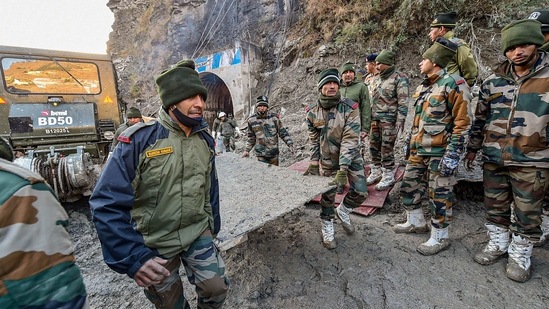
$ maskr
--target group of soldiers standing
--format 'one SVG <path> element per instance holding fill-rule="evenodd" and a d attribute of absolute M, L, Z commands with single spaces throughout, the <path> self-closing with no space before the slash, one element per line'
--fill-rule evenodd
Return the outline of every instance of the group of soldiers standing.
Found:
<path fill-rule="evenodd" d="M 423 54 L 419 67 L 424 79 L 413 94 L 413 121 L 406 140 L 407 162 L 399 194 L 406 212 L 406 222 L 393 226 L 394 233 L 430 233 L 429 239 L 416 248 L 422 255 L 434 255 L 450 246 L 449 223 L 456 200 L 453 189 L 457 167 L 463 158 L 466 168 L 470 169 L 478 151 L 482 149 L 486 226 L 490 241 L 474 258 L 478 264 L 489 265 L 508 253 L 506 276 L 513 280 L 525 283 L 531 276 L 531 259 L 533 245 L 542 243 L 549 234 L 549 219 L 542 211 L 549 183 L 549 56 L 547 52 L 549 37 L 549 10 L 538 10 L 525 19 L 513 22 L 501 30 L 501 51 L 507 59 L 481 84 L 478 104 L 473 116 L 471 87 L 475 85 L 478 75 L 478 68 L 470 47 L 453 33 L 457 16 L 455 12 L 437 14 L 431 24 L 429 35 L 433 43 Z M 337 247 L 334 230 L 334 218 L 339 218 L 346 233 L 351 235 L 354 231 L 349 214 L 367 198 L 367 185 L 375 184 L 378 191 L 394 185 L 394 147 L 397 136 L 403 133 L 408 110 L 409 79 L 395 67 L 395 52 L 388 50 L 366 56 L 368 74 L 363 83 L 358 80 L 354 63 L 346 62 L 339 70 L 332 68 L 322 71 L 318 78 L 318 100 L 307 107 L 306 120 L 311 148 L 310 164 L 304 175 L 332 176 L 334 186 L 341 187 L 349 183 L 349 190 L 338 207 L 334 208 L 337 187 L 322 194 L 320 201 L 323 245 L 330 250 Z M 372 169 L 366 178 L 361 144 L 368 135 Z M 421 199 L 426 192 L 429 198 L 430 226 L 426 222 L 421 206 Z"/>

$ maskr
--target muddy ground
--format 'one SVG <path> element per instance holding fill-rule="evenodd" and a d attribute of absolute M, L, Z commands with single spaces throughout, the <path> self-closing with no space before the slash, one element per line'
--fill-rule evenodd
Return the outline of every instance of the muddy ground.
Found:
<path fill-rule="evenodd" d="M 321 242 L 318 205 L 306 205 L 273 221 L 249 235 L 248 241 L 223 253 L 232 284 L 225 308 L 454 308 L 548 308 L 547 290 L 549 283 L 549 245 L 534 249 L 532 279 L 526 283 L 516 283 L 506 278 L 504 271 L 506 258 L 490 266 L 477 265 L 471 257 L 488 240 L 483 227 L 483 213 L 481 201 L 460 199 L 454 210 L 454 218 L 450 227 L 452 244 L 449 249 L 435 256 L 425 257 L 416 252 L 416 246 L 428 239 L 426 235 L 397 235 L 392 232 L 391 226 L 404 219 L 398 204 L 398 184 L 385 207 L 369 217 L 351 216 L 357 228 L 355 235 L 346 236 L 340 224 L 336 225 L 337 249 L 329 251 L 322 247 Z M 103 263 L 100 245 L 84 200 L 77 204 L 67 206 L 71 222 L 70 229 L 75 245 L 78 264 L 82 269 L 92 308 L 152 308 L 132 279 L 114 272 Z M 478 192 L 470 191 L 470 183 L 459 187 L 459 196 L 478 197 Z M 186 295 L 192 304 L 196 304 L 196 296 L 192 287 L 186 284 Z"/>

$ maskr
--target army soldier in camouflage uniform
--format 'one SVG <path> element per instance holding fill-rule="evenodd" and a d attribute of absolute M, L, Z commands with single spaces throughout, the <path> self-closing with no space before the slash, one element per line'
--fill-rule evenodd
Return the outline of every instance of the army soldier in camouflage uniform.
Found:
<path fill-rule="evenodd" d="M 350 62 L 347 62 L 341 66 L 341 85 L 340 92 L 342 97 L 350 99 L 359 104 L 361 123 L 361 132 L 360 136 L 363 140 L 368 134 L 370 129 L 371 119 L 371 112 L 370 97 L 368 87 L 356 77 L 356 69 L 354 63 Z"/>
<path fill-rule="evenodd" d="M 538 241 L 542 233 L 540 226 L 543 200 L 549 184 L 549 149 L 548 142 L 549 96 L 549 55 L 538 48 L 544 43 L 539 21 L 527 19 L 513 22 L 502 29 L 501 36 L 502 51 L 508 60 L 498 66 L 492 75 L 485 80 L 481 87 L 473 125 L 471 130 L 466 163 L 470 164 L 481 147 L 483 157 L 484 203 L 487 213 L 487 221 L 486 225 L 490 239 L 484 249 L 475 255 L 474 260 L 483 265 L 491 264 L 508 252 L 506 272 L 508 278 L 521 282 L 529 280 L 531 273 L 531 258 L 533 242 Z M 511 202 L 514 202 L 514 221 L 511 220 Z"/>
<path fill-rule="evenodd" d="M 89 308 L 86 291 L 80 270 L 75 263 L 74 248 L 66 228 L 68 224 L 68 216 L 52 189 L 41 176 L 13 163 L 13 152 L 7 141 L 0 137 L 0 296 L 0 308 Z"/>
<path fill-rule="evenodd" d="M 427 76 L 414 94 L 415 101 L 414 105 L 415 114 L 411 131 L 410 154 L 401 186 L 401 192 L 402 202 L 406 210 L 407 219 L 405 223 L 395 225 L 393 229 L 396 233 L 423 233 L 428 231 L 421 207 L 421 200 L 427 188 L 428 192 L 431 215 L 431 235 L 428 240 L 417 247 L 417 251 L 424 255 L 433 255 L 447 248 L 450 244 L 448 228 L 452 208 L 456 200 L 453 190 L 455 179 L 454 173 L 457 167 L 465 146 L 466 137 L 469 131 L 471 123 L 470 101 L 472 97 L 465 80 L 456 74 L 449 74 L 445 68 L 455 55 L 458 46 L 446 39 L 440 37 L 423 55 L 423 59 L 420 65 L 420 71 Z"/>
<path fill-rule="evenodd" d="M 314 175 L 331 176 L 335 174 L 332 184 L 342 187 L 349 181 L 350 187 L 349 191 L 345 196 L 342 203 L 334 210 L 336 187 L 323 194 L 320 202 L 321 206 L 322 237 L 324 246 L 329 249 L 336 248 L 333 220 L 335 214 L 342 221 L 343 227 L 347 234 L 353 234 L 355 229 L 350 220 L 350 213 L 366 199 L 367 193 L 362 156 L 360 155 L 359 136 L 361 131 L 360 122 L 360 113 L 357 102 L 342 97 L 339 91 L 339 72 L 335 68 L 325 70 L 320 73 L 318 80 L 319 100 L 307 107 L 306 122 L 308 126 L 309 140 L 311 144 L 311 155 L 310 164 L 304 175 Z"/>
<path fill-rule="evenodd" d="M 219 204 L 219 190 L 215 164 L 214 141 L 203 118 L 203 114 L 207 91 L 201 82 L 192 60 L 182 60 L 171 69 L 164 71 L 155 79 L 162 104 L 157 121 L 137 124 L 122 133 L 119 144 L 108 161 L 89 201 L 93 214 L 93 219 L 102 247 L 104 259 L 109 267 L 132 278 L 140 286 L 145 288 L 145 295 L 158 308 L 189 308 L 183 292 L 183 286 L 178 272 L 182 262 L 189 282 L 196 286 L 198 308 L 222 308 L 228 289 L 224 263 L 213 241 L 220 229 Z"/>
<path fill-rule="evenodd" d="M 251 116 L 247 121 L 248 125 L 247 131 L 248 141 L 242 157 L 249 157 L 249 152 L 254 148 L 258 161 L 278 166 L 279 162 L 278 157 L 279 153 L 278 140 L 279 135 L 287 145 L 291 153 L 295 152 L 292 140 L 287 129 L 283 125 L 277 114 L 268 113 L 269 104 L 267 96 L 261 96 L 257 98 L 256 109 L 256 113 Z"/>
<path fill-rule="evenodd" d="M 430 26 L 429 38 L 434 42 L 439 37 L 443 37 L 451 41 L 459 47 L 454 58 L 448 65 L 447 69 L 448 73 L 453 74 L 453 73 L 458 74 L 464 78 L 469 86 L 471 87 L 475 84 L 478 73 L 478 67 L 471 50 L 467 43 L 463 40 L 454 36 L 453 30 L 456 26 L 456 22 L 457 12 L 449 12 L 447 13 L 440 13 L 436 15 Z"/>
<path fill-rule="evenodd" d="M 394 145 L 398 134 L 402 132 L 407 114 L 408 110 L 409 82 L 408 77 L 403 73 L 397 70 L 395 66 L 395 53 L 384 49 L 376 58 L 376 66 L 380 73 L 377 87 L 375 89 L 372 94 L 372 122 L 370 136 L 370 151 L 373 163 L 373 167 L 367 179 L 367 185 L 379 182 L 375 187 L 378 190 L 383 190 L 393 185 L 395 181 L 393 171 L 395 165 L 394 154 Z"/>
<path fill-rule="evenodd" d="M 369 91 L 370 96 L 371 96 L 376 88 L 377 88 L 379 80 L 379 72 L 377 69 L 375 60 L 378 55 L 377 53 L 371 53 L 373 54 L 369 54 L 366 58 L 366 68 L 368 73 L 365 78 L 364 82 L 367 86 Z M 371 98 L 370 101 L 371 103 Z"/>
<path fill-rule="evenodd" d="M 235 150 L 235 146 L 234 135 L 238 128 L 235 120 L 228 118 L 225 112 L 220 112 L 218 117 L 219 121 L 215 120 L 212 129 L 212 133 L 213 137 L 218 137 L 215 135 L 219 135 L 223 137 L 223 143 L 225 147 L 225 152 L 230 152 L 231 150 Z"/>
<path fill-rule="evenodd" d="M 123 131 L 137 123 L 143 122 L 143 117 L 138 109 L 134 107 L 130 107 L 130 109 L 126 114 L 127 121 L 118 127 L 118 128 L 114 134 L 114 136 L 111 147 L 112 152 L 118 143 L 118 138 Z"/>

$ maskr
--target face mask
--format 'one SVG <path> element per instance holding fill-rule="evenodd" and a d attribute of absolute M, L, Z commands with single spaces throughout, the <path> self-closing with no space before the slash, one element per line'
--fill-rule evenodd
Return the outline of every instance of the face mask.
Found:
<path fill-rule="evenodd" d="M 202 117 L 198 118 L 195 118 L 189 117 L 180 112 L 178 108 L 175 107 L 171 110 L 178 121 L 185 126 L 191 128 L 193 128 L 197 126 L 201 123 L 203 119 Z"/>

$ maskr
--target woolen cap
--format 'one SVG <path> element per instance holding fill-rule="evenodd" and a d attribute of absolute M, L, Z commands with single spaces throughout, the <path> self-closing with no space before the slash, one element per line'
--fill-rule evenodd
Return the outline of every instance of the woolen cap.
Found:
<path fill-rule="evenodd" d="M 142 118 L 142 115 L 138 108 L 132 107 L 131 107 L 126 114 L 126 117 L 129 118 Z"/>
<path fill-rule="evenodd" d="M 440 37 L 435 40 L 432 46 L 423 53 L 422 57 L 431 61 L 436 64 L 440 67 L 445 68 L 448 64 L 454 57 L 457 51 L 458 46 L 454 43 L 445 38 Z"/>
<path fill-rule="evenodd" d="M 339 74 L 338 70 L 335 68 L 324 69 L 319 75 L 318 78 L 318 89 L 320 90 L 323 86 L 325 84 L 331 81 L 335 82 L 339 85 L 340 81 Z"/>
<path fill-rule="evenodd" d="M 266 96 L 258 96 L 256 100 L 256 108 L 260 106 L 264 106 L 269 107 L 268 97 Z"/>
<path fill-rule="evenodd" d="M 544 45 L 544 37 L 541 31 L 540 22 L 536 20 L 532 19 L 522 19 L 524 20 L 515 21 L 504 27 L 501 32 L 501 44 L 503 55 L 508 50 L 513 47 L 518 45 L 529 44 L 540 46 Z"/>
<path fill-rule="evenodd" d="M 156 78 L 156 82 L 158 91 L 162 104 L 165 108 L 178 103 L 185 99 L 200 95 L 206 100 L 207 96 L 207 91 L 200 79 L 197 71 L 195 71 L 195 65 L 193 60 L 186 59 L 179 62 L 172 68 L 164 71 Z"/>
<path fill-rule="evenodd" d="M 538 20 L 541 24 L 541 29 L 542 33 L 549 33 L 549 10 L 544 10 L 540 9 L 533 12 L 529 15 L 528 19 Z"/>
<path fill-rule="evenodd" d="M 433 21 L 431 22 L 430 27 L 439 27 L 443 26 L 452 29 L 456 27 L 456 21 L 457 13 L 453 11 L 452 12 L 440 13 L 436 14 Z"/>
<path fill-rule="evenodd" d="M 382 50 L 378 56 L 376 57 L 375 61 L 379 63 L 385 64 L 391 66 L 395 64 L 395 53 L 391 51 L 387 50 Z"/>
<path fill-rule="evenodd" d="M 356 75 L 356 70 L 354 62 L 348 61 L 342 65 L 340 69 L 341 74 L 345 73 L 347 71 L 351 71 L 355 73 Z"/>

